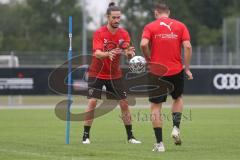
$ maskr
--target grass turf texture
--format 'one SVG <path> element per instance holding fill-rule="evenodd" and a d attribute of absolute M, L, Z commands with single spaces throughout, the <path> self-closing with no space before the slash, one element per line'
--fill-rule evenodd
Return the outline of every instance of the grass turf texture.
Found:
<path fill-rule="evenodd" d="M 71 145 L 64 145 L 65 133 L 65 122 L 59 120 L 54 116 L 54 111 L 49 109 L 17 110 L 0 110 L 0 159 L 3 160 L 50 160 L 70 160 L 97 160 L 101 159 L 108 160 L 136 159 L 153 160 L 160 159 L 173 160 L 171 159 L 186 160 L 211 160 L 215 159 L 222 160 L 238 160 L 240 156 L 240 120 L 239 118 L 240 108 L 220 109 L 206 109 L 194 108 L 191 112 L 191 118 L 189 109 L 185 109 L 182 125 L 182 131 L 183 145 L 179 147 L 174 145 L 170 136 L 172 123 L 168 118 L 170 110 L 165 108 L 163 111 L 166 116 L 164 124 L 164 142 L 166 149 L 166 153 L 157 153 L 151 151 L 154 141 L 154 136 L 149 119 L 149 109 L 133 109 L 134 116 L 134 132 L 137 138 L 144 143 L 140 145 L 133 145 L 127 144 L 125 130 L 119 117 L 120 110 L 118 109 L 96 120 L 91 131 L 91 145 L 81 145 L 82 129 L 83 122 L 71 122 Z"/>

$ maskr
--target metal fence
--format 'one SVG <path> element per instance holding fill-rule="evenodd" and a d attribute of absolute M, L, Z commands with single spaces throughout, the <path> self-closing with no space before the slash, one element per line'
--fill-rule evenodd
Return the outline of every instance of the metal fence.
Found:
<path fill-rule="evenodd" d="M 228 66 L 233 66 L 240 65 L 240 54 L 238 53 L 233 52 L 223 53 L 222 48 L 218 47 L 211 46 L 207 47 L 194 47 L 193 50 L 193 54 L 192 58 L 191 65 L 198 66 Z M 64 63 L 67 59 L 67 52 L 60 51 L 58 52 L 43 52 L 45 53 L 39 52 L 10 52 L 12 53 L 6 52 L 0 52 L 0 55 L 11 55 L 11 54 L 17 57 L 18 57 L 20 66 L 23 67 L 49 67 L 58 66 Z M 81 55 L 79 54 L 81 53 L 75 52 L 74 51 L 73 56 Z M 122 59 L 122 64 L 126 64 L 126 60 Z M 87 54 L 91 54 L 90 50 Z M 140 53 L 137 54 L 140 55 Z"/>
<path fill-rule="evenodd" d="M 193 48 L 193 55 L 191 64 L 194 65 L 201 66 L 208 65 L 213 66 L 218 65 L 223 66 L 230 65 L 228 66 L 240 65 L 240 54 L 235 52 L 223 52 L 222 48 L 218 47 L 210 46 L 208 47 L 199 47 Z"/>

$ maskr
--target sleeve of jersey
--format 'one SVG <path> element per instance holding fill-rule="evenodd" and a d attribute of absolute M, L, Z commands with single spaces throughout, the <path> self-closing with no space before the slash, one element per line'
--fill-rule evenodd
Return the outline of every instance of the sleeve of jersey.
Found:
<path fill-rule="evenodd" d="M 191 37 L 190 39 L 190 36 L 189 32 L 186 26 L 184 25 L 183 29 L 182 40 L 183 41 L 190 41 Z"/>
<path fill-rule="evenodd" d="M 131 39 L 128 32 L 125 32 L 124 40 L 125 42 L 129 42 L 130 44 Z"/>
<path fill-rule="evenodd" d="M 100 32 L 98 32 L 98 31 L 94 33 L 93 38 L 93 52 L 97 51 L 95 50 L 99 50 L 103 51 L 103 46 L 104 48 L 103 44 L 103 40 L 102 40 Z"/>
<path fill-rule="evenodd" d="M 150 41 L 151 38 L 151 34 L 150 29 L 146 26 L 143 31 L 142 36 L 142 38 L 149 39 Z"/>

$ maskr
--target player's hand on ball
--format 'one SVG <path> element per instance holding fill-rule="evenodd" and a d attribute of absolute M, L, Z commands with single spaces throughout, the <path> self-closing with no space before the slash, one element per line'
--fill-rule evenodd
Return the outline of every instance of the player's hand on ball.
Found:
<path fill-rule="evenodd" d="M 186 69 L 185 72 L 188 80 L 193 80 L 193 76 L 190 70 L 188 69 Z"/>
<path fill-rule="evenodd" d="M 130 47 L 125 50 L 125 55 L 129 58 L 131 58 L 135 56 L 135 48 L 134 47 Z"/>

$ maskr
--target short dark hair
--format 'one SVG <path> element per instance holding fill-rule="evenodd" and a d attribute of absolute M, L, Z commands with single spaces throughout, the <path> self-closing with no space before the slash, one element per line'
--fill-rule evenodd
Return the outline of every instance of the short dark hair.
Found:
<path fill-rule="evenodd" d="M 114 4 L 116 3 L 112 2 L 110 4 L 109 2 L 108 8 L 106 14 L 109 15 L 110 15 L 112 11 L 121 11 L 119 7 Z"/>
<path fill-rule="evenodd" d="M 160 13 L 167 13 L 171 10 L 170 9 L 166 2 L 162 1 L 158 3 L 157 3 L 154 8 L 154 9 Z"/>

